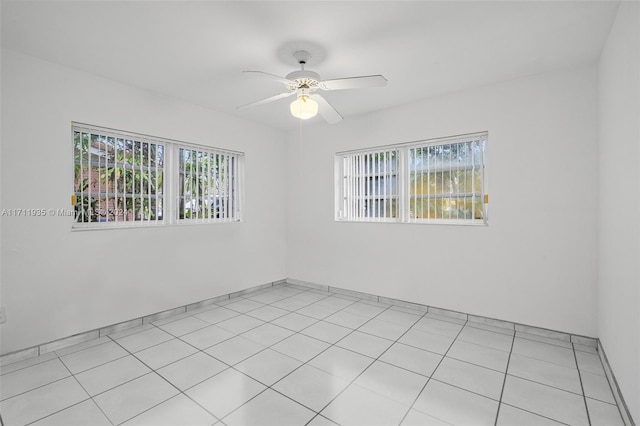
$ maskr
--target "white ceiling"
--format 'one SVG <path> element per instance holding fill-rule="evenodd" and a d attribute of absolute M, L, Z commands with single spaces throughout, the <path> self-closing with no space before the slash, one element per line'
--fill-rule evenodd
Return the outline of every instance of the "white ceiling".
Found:
<path fill-rule="evenodd" d="M 241 70 L 260 70 L 283 76 L 298 68 L 290 53 L 301 48 L 309 48 L 314 55 L 308 67 L 327 79 L 382 73 L 389 81 L 387 87 L 323 93 L 345 118 L 442 94 L 552 70 L 595 61 L 609 33 L 619 1 L 395 1 L 357 2 L 335 1 L 157 1 L 2 1 L 2 43 L 4 47 L 132 85 L 151 90 L 281 129 L 293 128 L 297 122 L 288 112 L 289 98 L 246 111 L 236 111 L 235 107 L 284 91 L 280 83 L 242 75 Z"/>

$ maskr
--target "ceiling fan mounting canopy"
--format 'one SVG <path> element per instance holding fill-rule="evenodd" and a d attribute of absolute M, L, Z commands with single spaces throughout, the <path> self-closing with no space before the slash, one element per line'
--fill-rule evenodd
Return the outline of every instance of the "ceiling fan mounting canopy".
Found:
<path fill-rule="evenodd" d="M 318 73 L 310 70 L 305 70 L 305 65 L 311 57 L 308 51 L 298 50 L 292 54 L 302 69 L 289 73 L 285 78 L 259 71 L 244 71 L 244 73 L 279 81 L 286 86 L 287 91 L 252 103 L 237 107 L 237 109 L 245 109 L 270 102 L 297 94 L 297 98 L 291 105 L 291 111 L 294 116 L 305 119 L 315 116 L 315 113 L 302 116 L 296 114 L 294 104 L 298 102 L 306 102 L 309 98 L 318 104 L 317 110 L 326 121 L 332 124 L 342 120 L 342 117 L 328 101 L 318 93 L 312 93 L 318 90 L 338 90 L 386 86 L 387 80 L 381 75 L 373 75 L 327 80 L 323 81 Z"/>
<path fill-rule="evenodd" d="M 293 53 L 294 58 L 296 59 L 299 64 L 306 64 L 309 60 L 311 58 L 311 54 L 308 52 L 304 50 L 298 50 Z"/>

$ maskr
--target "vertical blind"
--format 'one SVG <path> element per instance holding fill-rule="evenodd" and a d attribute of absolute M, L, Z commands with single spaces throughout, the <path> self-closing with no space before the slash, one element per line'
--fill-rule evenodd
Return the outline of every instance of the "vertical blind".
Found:
<path fill-rule="evenodd" d="M 342 199 L 341 214 L 344 219 L 353 220 L 358 219 L 372 221 L 379 221 L 391 218 L 396 218 L 398 214 L 398 151 L 389 149 L 378 151 L 348 154 L 342 157 Z"/>
<path fill-rule="evenodd" d="M 336 220 L 426 223 L 454 223 L 487 224 L 487 205 L 485 170 L 485 151 L 487 132 L 456 137 L 430 140 L 379 148 L 375 150 L 357 151 L 336 154 Z"/>
<path fill-rule="evenodd" d="M 235 222 L 240 220 L 241 171 L 244 154 L 236 152 L 188 145 L 179 142 L 73 123 L 72 127 L 74 150 L 74 166 L 75 228 L 90 226 L 94 227 L 183 223 Z"/>

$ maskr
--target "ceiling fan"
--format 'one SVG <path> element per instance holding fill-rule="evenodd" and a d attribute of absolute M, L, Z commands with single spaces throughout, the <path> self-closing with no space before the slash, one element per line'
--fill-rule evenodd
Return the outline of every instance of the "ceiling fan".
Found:
<path fill-rule="evenodd" d="M 301 70 L 292 72 L 283 78 L 276 75 L 259 71 L 244 71 L 245 74 L 267 78 L 283 83 L 288 91 L 237 107 L 237 109 L 241 110 L 264 104 L 297 94 L 297 99 L 290 104 L 290 111 L 293 116 L 302 119 L 307 119 L 319 114 L 330 124 L 338 123 L 343 118 L 334 107 L 315 90 L 322 90 L 326 91 L 378 87 L 387 85 L 387 80 L 381 75 L 362 76 L 327 80 L 322 80 L 319 74 L 313 71 L 304 69 L 306 64 L 311 56 L 307 51 L 300 50 L 292 54 L 301 66 Z"/>

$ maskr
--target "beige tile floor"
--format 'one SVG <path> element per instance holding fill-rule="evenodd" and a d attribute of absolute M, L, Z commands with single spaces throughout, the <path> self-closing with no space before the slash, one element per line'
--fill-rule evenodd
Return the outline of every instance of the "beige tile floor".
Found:
<path fill-rule="evenodd" d="M 5 426 L 32 425 L 88 426 L 111 425 L 451 425 L 623 425 L 596 349 L 566 342 L 331 293 L 280 285 L 60 350 L 0 368 L 0 413 Z"/>

